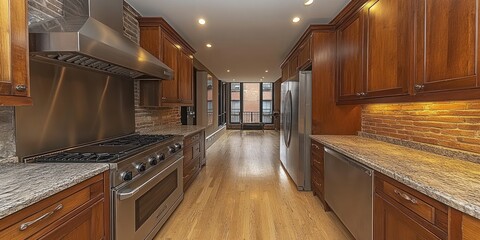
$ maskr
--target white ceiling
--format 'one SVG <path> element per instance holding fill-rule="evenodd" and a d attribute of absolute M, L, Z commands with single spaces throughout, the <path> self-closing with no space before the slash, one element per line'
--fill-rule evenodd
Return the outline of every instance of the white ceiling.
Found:
<path fill-rule="evenodd" d="M 304 0 L 127 0 L 132 6 L 144 16 L 159 16 L 164 18 L 179 34 L 197 50 L 195 57 L 213 72 L 216 76 L 225 81 L 237 80 L 242 82 L 259 81 L 263 76 L 265 81 L 276 81 L 281 75 L 280 64 L 301 35 L 311 23 L 328 23 L 350 0 L 315 0 L 311 6 L 304 6 Z M 301 17 L 300 23 L 293 23 L 291 19 L 296 16 Z M 198 24 L 198 18 L 203 18 L 208 22 L 204 25 Z M 214 46 L 208 49 L 206 43 L 210 43 Z M 266 74 L 265 70 L 270 70 Z"/>

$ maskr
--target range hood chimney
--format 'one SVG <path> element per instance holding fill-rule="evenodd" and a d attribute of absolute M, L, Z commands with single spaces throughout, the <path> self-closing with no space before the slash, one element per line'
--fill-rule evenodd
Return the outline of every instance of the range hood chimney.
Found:
<path fill-rule="evenodd" d="M 53 17 L 38 16 L 36 11 L 29 13 L 29 40 L 30 54 L 33 58 L 50 62 L 55 64 L 76 66 L 102 72 L 140 80 L 168 80 L 173 78 L 173 71 L 159 60 L 123 35 L 123 0 L 64 0 L 61 17 Z M 44 0 L 47 2 L 55 0 Z"/>

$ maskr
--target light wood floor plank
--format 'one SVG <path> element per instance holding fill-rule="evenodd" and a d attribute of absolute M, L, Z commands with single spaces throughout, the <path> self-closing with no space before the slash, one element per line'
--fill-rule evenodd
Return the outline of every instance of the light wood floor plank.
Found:
<path fill-rule="evenodd" d="M 299 192 L 282 167 L 279 158 L 279 133 L 274 131 L 227 131 L 207 152 L 207 165 L 201 172 L 186 193 L 183 201 L 157 235 L 155 239 L 278 239 L 290 240 L 295 239 L 330 239 L 334 240 L 351 239 L 350 235 L 333 213 L 324 213 L 320 201 L 309 192 Z"/>

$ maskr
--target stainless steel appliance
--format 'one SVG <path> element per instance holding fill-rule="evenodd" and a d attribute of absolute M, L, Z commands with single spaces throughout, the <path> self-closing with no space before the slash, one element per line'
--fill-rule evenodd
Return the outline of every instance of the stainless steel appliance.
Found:
<path fill-rule="evenodd" d="M 373 235 L 373 177 L 374 171 L 357 162 L 346 157 L 330 149 L 325 148 L 325 199 L 328 204 L 352 234 L 358 240 L 371 240 Z"/>
<path fill-rule="evenodd" d="M 290 80 L 282 83 L 281 94 L 282 98 L 281 105 L 281 118 L 280 157 L 282 164 L 296 185 L 299 190 L 311 190 L 310 155 L 311 112 L 311 71 L 300 71 L 298 81 L 294 80 Z"/>
<path fill-rule="evenodd" d="M 112 208 L 111 214 L 112 224 L 112 239 L 152 239 L 171 214 L 183 199 L 183 137 L 171 135 L 142 135 L 135 134 L 131 135 L 49 154 L 26 158 L 25 162 L 64 162 L 73 163 L 77 162 L 108 163 L 110 167 L 111 198 Z"/>
<path fill-rule="evenodd" d="M 62 1 L 61 17 L 56 17 L 37 11 L 29 11 L 29 46 L 31 57 L 56 64 L 69 65 L 129 78 L 155 80 L 173 78 L 173 70 L 142 48 L 123 35 L 123 0 L 77 0 L 75 1 Z M 51 5 L 59 5 L 52 1 Z"/>

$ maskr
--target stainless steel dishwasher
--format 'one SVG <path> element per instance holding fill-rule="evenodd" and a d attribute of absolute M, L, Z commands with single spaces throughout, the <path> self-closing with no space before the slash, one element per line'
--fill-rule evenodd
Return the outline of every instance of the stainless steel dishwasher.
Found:
<path fill-rule="evenodd" d="M 339 153 L 325 147 L 325 200 L 342 222 L 357 240 L 371 240 L 373 235 L 373 171 L 365 166 Z"/>

